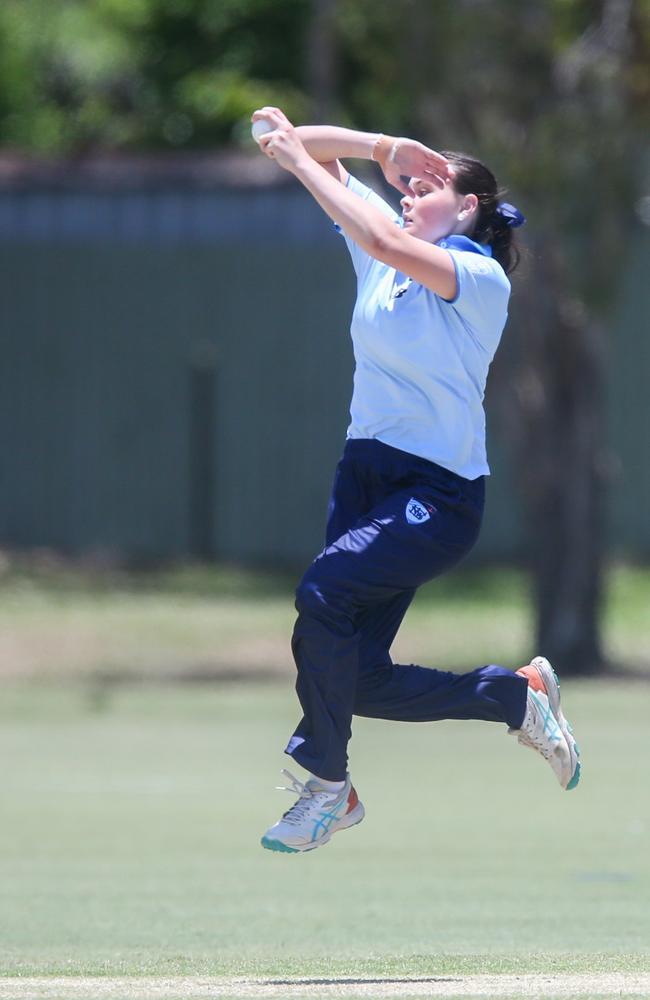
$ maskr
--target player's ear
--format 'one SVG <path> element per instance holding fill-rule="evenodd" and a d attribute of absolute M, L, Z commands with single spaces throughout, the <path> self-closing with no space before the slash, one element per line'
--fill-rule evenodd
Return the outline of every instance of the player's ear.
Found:
<path fill-rule="evenodd" d="M 474 213 L 478 208 L 479 203 L 478 198 L 475 194 L 471 193 L 464 196 L 461 210 L 465 213 L 465 217 L 467 217 Z"/>

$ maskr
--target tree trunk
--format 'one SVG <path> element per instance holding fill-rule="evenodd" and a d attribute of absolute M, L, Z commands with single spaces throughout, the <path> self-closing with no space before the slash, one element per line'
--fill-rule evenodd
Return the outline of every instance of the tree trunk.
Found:
<path fill-rule="evenodd" d="M 335 108 L 338 72 L 336 28 L 336 10 L 337 0 L 312 0 L 311 5 L 312 11 L 309 25 L 306 49 L 307 59 L 307 90 L 311 99 L 313 119 L 318 123 L 325 123 L 331 121 Z"/>
<path fill-rule="evenodd" d="M 523 496 L 536 601 L 538 650 L 555 663 L 563 674 L 594 674 L 605 667 L 599 628 L 605 539 L 604 534 L 605 445 L 604 440 L 604 359 L 600 333 L 583 304 L 569 290 L 568 267 L 558 247 L 548 238 L 537 249 L 533 280 L 525 282 L 520 297 L 516 326 L 519 332 L 514 369 L 515 388 L 517 472 Z"/>

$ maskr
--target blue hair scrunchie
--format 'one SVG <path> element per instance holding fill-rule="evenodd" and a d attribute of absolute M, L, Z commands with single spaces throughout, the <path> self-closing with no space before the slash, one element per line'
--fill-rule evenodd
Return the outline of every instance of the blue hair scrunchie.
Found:
<path fill-rule="evenodd" d="M 524 215 L 512 204 L 505 202 L 500 202 L 497 207 L 495 213 L 501 217 L 507 224 L 511 228 L 516 228 L 522 226 L 526 221 Z"/>

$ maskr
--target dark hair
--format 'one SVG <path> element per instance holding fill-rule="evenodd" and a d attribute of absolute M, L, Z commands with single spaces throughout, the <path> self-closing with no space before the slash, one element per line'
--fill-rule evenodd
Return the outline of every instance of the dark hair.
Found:
<path fill-rule="evenodd" d="M 506 192 L 499 191 L 495 177 L 482 162 L 468 155 L 451 151 L 444 151 L 443 155 L 453 164 L 456 174 L 452 182 L 455 190 L 461 195 L 474 193 L 478 199 L 478 212 L 474 230 L 469 235 L 478 243 L 491 246 L 494 257 L 504 269 L 506 273 L 512 272 L 518 264 L 521 256 L 513 236 L 512 227 L 504 217 L 497 212 L 501 196 Z"/>

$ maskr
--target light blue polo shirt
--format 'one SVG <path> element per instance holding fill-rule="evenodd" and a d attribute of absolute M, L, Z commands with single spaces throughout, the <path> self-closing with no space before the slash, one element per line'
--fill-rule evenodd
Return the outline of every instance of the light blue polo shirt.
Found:
<path fill-rule="evenodd" d="M 462 236 L 449 236 L 436 244 L 447 250 L 453 259 L 458 283 L 457 297 L 450 302 L 393 268 L 371 257 L 343 232 L 356 271 L 358 291 L 350 329 L 356 364 L 348 438 L 371 438 L 429 460 L 469 480 L 489 474 L 486 454 L 483 400 L 488 370 L 506 323 L 510 284 L 502 267 L 491 257 L 491 249 Z M 347 186 L 401 225 L 401 217 L 379 196 L 351 175 Z"/>

